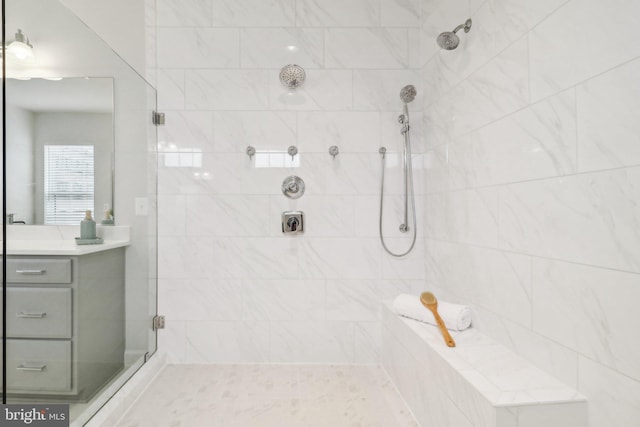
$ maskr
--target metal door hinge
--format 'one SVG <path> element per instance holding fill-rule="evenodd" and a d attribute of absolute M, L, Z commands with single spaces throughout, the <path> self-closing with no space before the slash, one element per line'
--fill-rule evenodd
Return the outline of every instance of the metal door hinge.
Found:
<path fill-rule="evenodd" d="M 165 114 L 160 112 L 153 111 L 152 116 L 152 123 L 157 126 L 160 126 L 165 124 Z"/>
<path fill-rule="evenodd" d="M 166 328 L 165 327 L 165 316 L 161 315 L 155 315 L 153 319 L 153 330 L 157 330 Z"/>

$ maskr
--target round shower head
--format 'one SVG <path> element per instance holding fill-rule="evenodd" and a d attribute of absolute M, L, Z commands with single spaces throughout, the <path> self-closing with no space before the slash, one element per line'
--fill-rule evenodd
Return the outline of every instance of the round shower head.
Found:
<path fill-rule="evenodd" d="M 460 39 L 454 32 L 442 32 L 437 38 L 437 43 L 442 49 L 449 50 L 453 50 L 458 47 Z"/>
<path fill-rule="evenodd" d="M 453 31 L 449 32 L 444 32 L 440 34 L 437 38 L 437 44 L 443 49 L 448 50 L 452 50 L 458 47 L 460 40 L 456 33 L 463 28 L 465 33 L 467 33 L 470 31 L 472 24 L 472 19 L 467 19 L 465 23 L 457 26 Z"/>
<path fill-rule="evenodd" d="M 401 89 L 400 93 L 400 97 L 402 101 L 406 104 L 412 102 L 415 98 L 417 94 L 417 92 L 414 86 L 412 85 L 406 85 Z"/>
<path fill-rule="evenodd" d="M 304 70 L 301 66 L 294 64 L 290 64 L 283 67 L 280 72 L 279 78 L 282 84 L 286 87 L 290 89 L 295 89 L 302 85 L 306 78 L 306 74 Z"/>

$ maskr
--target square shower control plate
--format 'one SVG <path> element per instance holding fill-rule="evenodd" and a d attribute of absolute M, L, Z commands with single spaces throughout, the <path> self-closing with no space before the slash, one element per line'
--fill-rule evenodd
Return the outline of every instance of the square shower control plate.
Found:
<path fill-rule="evenodd" d="M 282 232 L 286 234 L 300 234 L 304 232 L 304 213 L 301 211 L 286 211 L 282 213 Z"/>

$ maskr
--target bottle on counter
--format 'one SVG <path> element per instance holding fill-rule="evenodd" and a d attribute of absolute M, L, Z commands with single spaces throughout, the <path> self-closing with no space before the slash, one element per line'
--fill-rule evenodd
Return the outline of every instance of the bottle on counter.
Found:
<path fill-rule="evenodd" d="M 80 239 L 96 239 L 96 224 L 91 215 L 91 210 L 86 210 L 85 217 L 81 222 Z"/>

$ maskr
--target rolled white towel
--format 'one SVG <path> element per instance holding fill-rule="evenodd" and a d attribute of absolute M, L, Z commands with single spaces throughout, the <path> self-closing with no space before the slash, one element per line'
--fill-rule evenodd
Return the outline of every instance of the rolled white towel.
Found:
<path fill-rule="evenodd" d="M 430 324 L 438 325 L 431 311 L 421 304 L 419 295 L 400 294 L 393 300 L 393 311 L 399 315 Z M 438 301 L 437 309 L 448 330 L 459 331 L 467 329 L 471 326 L 471 311 L 469 306 L 450 303 L 442 301 Z"/>

